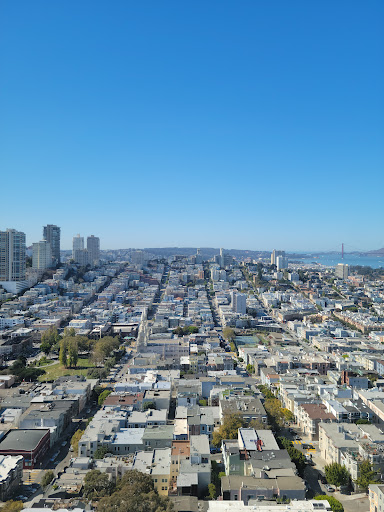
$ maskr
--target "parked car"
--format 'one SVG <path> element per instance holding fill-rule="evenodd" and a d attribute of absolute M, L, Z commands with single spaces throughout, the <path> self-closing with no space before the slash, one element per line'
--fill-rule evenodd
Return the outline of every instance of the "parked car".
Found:
<path fill-rule="evenodd" d="M 325 488 L 327 492 L 335 492 L 335 488 L 332 486 L 328 484 L 324 486 L 326 487 Z"/>

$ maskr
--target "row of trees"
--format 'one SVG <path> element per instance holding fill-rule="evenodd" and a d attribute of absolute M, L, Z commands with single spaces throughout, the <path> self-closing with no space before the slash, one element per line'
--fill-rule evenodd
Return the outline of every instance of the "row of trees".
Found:
<path fill-rule="evenodd" d="M 328 465 L 324 469 L 328 483 L 337 487 L 349 485 L 351 479 L 351 475 L 345 467 L 338 463 L 333 463 Z M 370 461 L 367 459 L 360 463 L 359 470 L 359 475 L 355 482 L 358 487 L 367 492 L 370 484 L 377 481 L 377 472 L 374 470 Z"/>
<path fill-rule="evenodd" d="M 283 427 L 285 422 L 294 421 L 294 416 L 290 410 L 286 408 L 281 407 L 281 403 L 265 385 L 259 385 L 258 387 L 265 397 L 264 407 L 268 415 L 269 421 L 273 427 L 277 429 Z"/>
<path fill-rule="evenodd" d="M 277 440 L 280 447 L 286 449 L 292 461 L 295 465 L 297 469 L 298 473 L 302 478 L 306 464 L 305 457 L 303 453 L 294 447 L 291 441 L 284 437 L 278 437 Z"/>
<path fill-rule="evenodd" d="M 181 336 L 198 333 L 199 332 L 199 328 L 196 326 L 195 326 L 191 325 L 193 326 L 188 326 L 184 327 L 178 326 L 178 327 L 174 329 L 173 333 L 179 336 Z"/>

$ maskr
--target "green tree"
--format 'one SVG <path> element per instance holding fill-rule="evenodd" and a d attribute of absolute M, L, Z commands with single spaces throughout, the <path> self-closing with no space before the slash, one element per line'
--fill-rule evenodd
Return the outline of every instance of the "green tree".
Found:
<path fill-rule="evenodd" d="M 235 338 L 236 337 L 235 332 L 232 328 L 226 327 L 223 330 L 223 337 L 228 341 L 233 341 Z"/>
<path fill-rule="evenodd" d="M 81 438 L 84 433 L 84 430 L 78 429 L 73 435 L 71 439 L 71 445 L 73 449 L 76 454 L 78 453 L 78 445 Z"/>
<path fill-rule="evenodd" d="M 126 472 L 117 484 L 115 492 L 109 497 L 102 498 L 98 504 L 98 512 L 109 512 L 112 510 L 115 512 L 129 512 L 133 511 L 144 512 L 173 512 L 173 506 L 168 497 L 161 497 L 154 488 L 153 480 L 150 475 L 146 475 L 135 470 Z"/>
<path fill-rule="evenodd" d="M 214 446 L 219 447 L 223 439 L 233 439 L 237 438 L 238 433 L 238 429 L 244 427 L 245 423 L 242 416 L 236 412 L 231 414 L 226 414 L 223 419 L 223 422 L 217 430 L 213 434 L 213 438 L 212 442 Z"/>
<path fill-rule="evenodd" d="M 149 409 L 151 409 L 155 410 L 156 408 L 156 406 L 154 402 L 145 402 L 143 405 L 143 411 L 145 411 Z"/>
<path fill-rule="evenodd" d="M 97 448 L 93 455 L 94 459 L 103 459 L 108 452 L 109 452 L 109 448 L 107 446 L 103 445 Z"/>
<path fill-rule="evenodd" d="M 332 512 L 344 512 L 344 510 L 343 506 L 340 501 L 333 497 L 334 496 L 323 495 L 319 495 L 314 497 L 315 500 L 327 500 L 331 508 Z"/>
<path fill-rule="evenodd" d="M 359 488 L 363 489 L 366 492 L 368 492 L 369 485 L 377 481 L 377 472 L 373 470 L 372 463 L 367 459 L 362 461 L 359 467 L 359 477 L 355 481 Z"/>
<path fill-rule="evenodd" d="M 208 486 L 208 496 L 210 500 L 216 500 L 217 496 L 216 488 L 215 484 L 211 483 Z"/>
<path fill-rule="evenodd" d="M 54 472 L 51 470 L 49 470 L 44 473 L 44 474 L 41 481 L 41 486 L 44 488 L 48 486 L 54 478 Z"/>
<path fill-rule="evenodd" d="M 68 354 L 67 341 L 64 337 L 64 339 L 62 339 L 60 343 L 59 360 L 62 365 L 66 368 L 68 365 Z"/>
<path fill-rule="evenodd" d="M 255 370 L 254 365 L 250 364 L 247 364 L 246 368 L 247 372 L 251 374 L 255 373 Z"/>
<path fill-rule="evenodd" d="M 67 359 L 69 367 L 75 367 L 77 366 L 78 358 L 78 347 L 77 340 L 74 338 L 69 338 L 68 343 L 68 357 Z"/>
<path fill-rule="evenodd" d="M 335 487 L 339 487 L 342 485 L 347 485 L 350 480 L 350 475 L 348 471 L 345 467 L 340 464 L 336 462 L 325 466 L 324 470 L 328 483 L 337 486 Z"/>
<path fill-rule="evenodd" d="M 101 498 L 110 495 L 114 488 L 111 482 L 107 473 L 96 470 L 92 470 L 87 472 L 84 479 L 84 497 L 92 499 L 97 498 Z"/>
<path fill-rule="evenodd" d="M 5 504 L 1 507 L 0 511 L 3 512 L 20 512 L 23 508 L 23 503 L 24 502 L 20 501 L 9 500 L 5 502 Z"/>
<path fill-rule="evenodd" d="M 208 405 L 208 401 L 205 399 L 200 399 L 199 401 L 199 405 L 202 406 L 206 406 Z"/>
<path fill-rule="evenodd" d="M 98 405 L 101 406 L 102 406 L 105 400 L 112 392 L 111 390 L 107 389 L 106 389 L 99 395 L 98 400 Z"/>
<path fill-rule="evenodd" d="M 66 327 L 64 330 L 64 337 L 74 337 L 76 335 L 76 331 L 75 330 L 72 326 L 72 328 Z"/>
<path fill-rule="evenodd" d="M 46 356 L 48 356 L 51 350 L 51 344 L 47 341 L 43 341 L 40 346 L 40 350 L 46 354 Z"/>
<path fill-rule="evenodd" d="M 354 423 L 359 424 L 365 424 L 370 425 L 371 423 L 371 421 L 367 419 L 359 419 Z"/>

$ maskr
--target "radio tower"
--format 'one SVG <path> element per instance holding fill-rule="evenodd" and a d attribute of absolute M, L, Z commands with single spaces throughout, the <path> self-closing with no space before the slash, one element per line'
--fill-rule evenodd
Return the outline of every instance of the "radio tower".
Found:
<path fill-rule="evenodd" d="M 342 247 L 341 254 L 342 259 L 344 259 L 344 243 L 342 243 Z"/>

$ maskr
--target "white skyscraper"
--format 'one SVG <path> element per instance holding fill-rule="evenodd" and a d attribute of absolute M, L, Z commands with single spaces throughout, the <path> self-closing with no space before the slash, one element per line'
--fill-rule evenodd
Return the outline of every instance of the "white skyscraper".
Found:
<path fill-rule="evenodd" d="M 341 264 L 337 264 L 335 271 L 335 275 L 341 279 L 345 280 L 348 278 L 349 274 L 349 265 L 340 263 Z"/>
<path fill-rule="evenodd" d="M 36 270 L 43 270 L 52 267 L 52 254 L 51 245 L 47 240 L 43 240 L 32 244 L 32 252 L 33 250 L 32 259 L 32 268 Z"/>
<path fill-rule="evenodd" d="M 27 287 L 27 284 L 25 280 L 26 274 L 26 256 L 25 233 L 17 231 L 13 229 L 8 229 L 5 231 L 0 231 L 0 284 L 8 291 L 12 293 L 17 293 Z"/>
<path fill-rule="evenodd" d="M 278 271 L 289 268 L 288 267 L 288 258 L 287 258 L 284 256 L 277 256 L 276 259 L 276 263 L 277 271 Z"/>
<path fill-rule="evenodd" d="M 73 237 L 73 245 L 72 258 L 75 259 L 75 251 L 82 250 L 84 249 L 84 238 L 80 236 L 80 234 L 76 235 L 78 236 Z"/>
<path fill-rule="evenodd" d="M 272 253 L 271 254 L 271 265 L 275 265 L 277 264 L 277 260 L 276 262 L 278 256 L 282 256 L 285 257 L 285 251 L 277 250 L 274 249 Z"/>
<path fill-rule="evenodd" d="M 233 292 L 232 295 L 232 310 L 236 313 L 242 314 L 246 314 L 246 296 L 245 294 Z"/>

